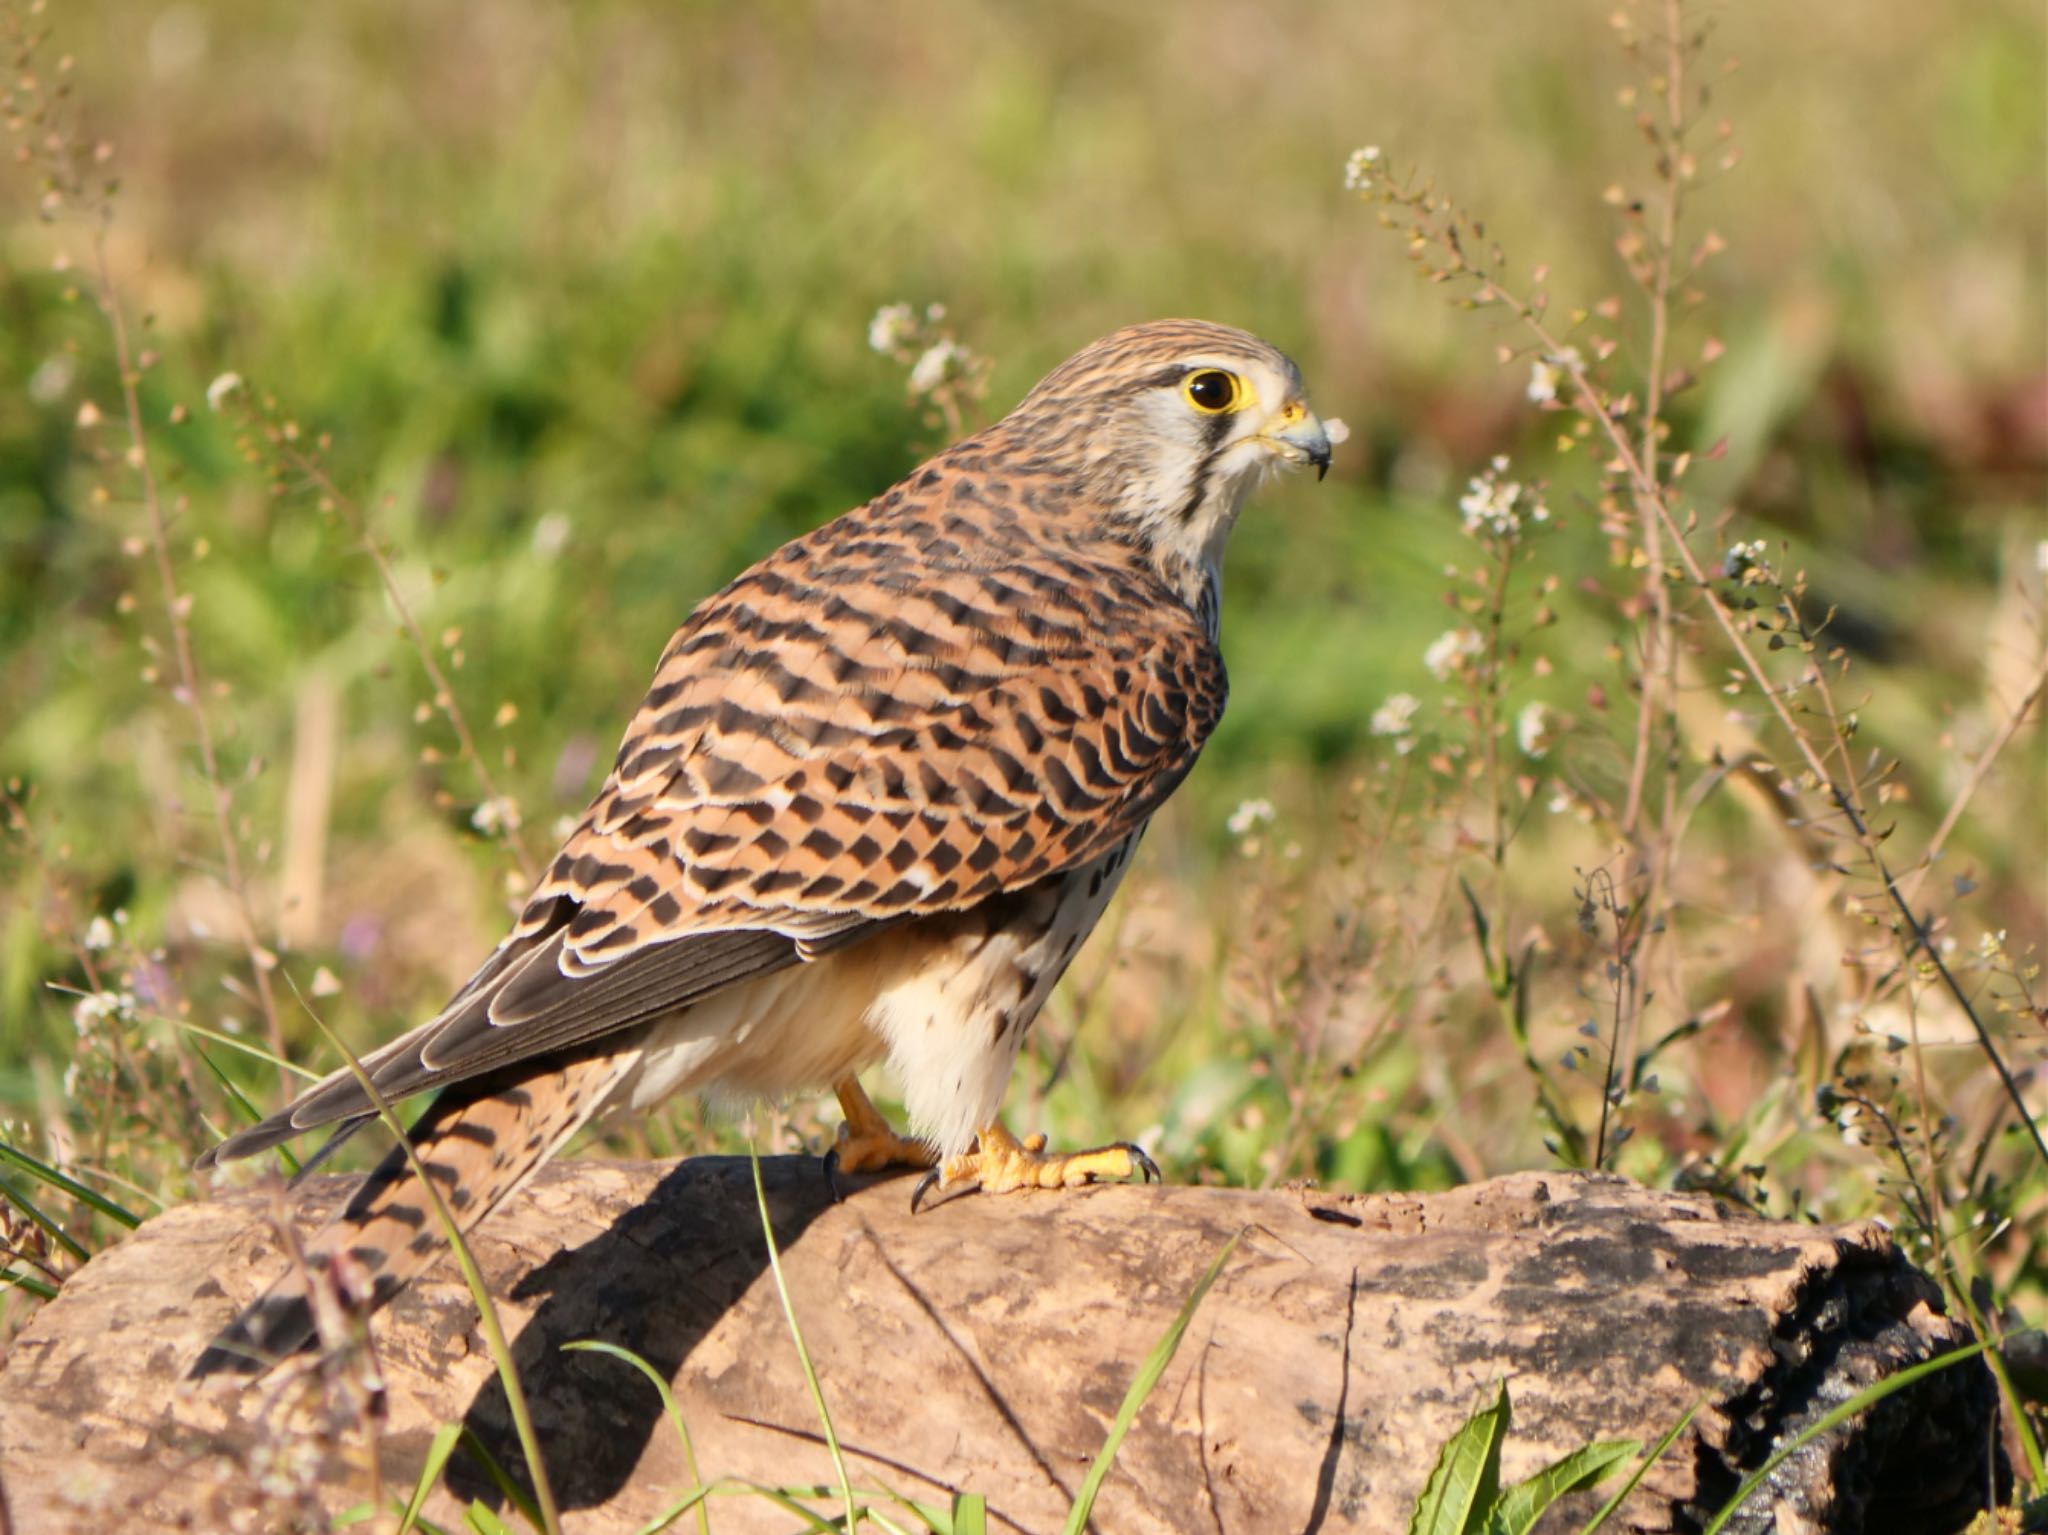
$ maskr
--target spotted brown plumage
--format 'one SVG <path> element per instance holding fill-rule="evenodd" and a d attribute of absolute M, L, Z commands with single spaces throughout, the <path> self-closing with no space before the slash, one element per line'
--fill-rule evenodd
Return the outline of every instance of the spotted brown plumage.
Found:
<path fill-rule="evenodd" d="M 1293 363 L 1255 336 L 1198 321 L 1165 321 L 1113 333 L 1051 372 L 1005 419 L 946 450 L 877 499 L 780 548 L 701 604 L 670 641 L 605 783 L 528 900 L 510 934 L 438 1016 L 364 1059 L 380 1097 L 442 1092 L 413 1137 L 431 1176 L 459 1195 L 464 1226 L 480 1218 L 595 1114 L 644 1107 L 683 1087 L 749 1095 L 836 1085 L 848 1110 L 853 1165 L 942 1157 L 946 1183 L 1052 1186 L 1148 1165 L 1126 1148 L 1062 1159 L 1004 1133 L 995 1118 L 1021 1036 L 1108 901 L 1149 818 L 1185 777 L 1222 712 L 1227 684 L 1217 641 L 1221 548 L 1250 487 L 1277 463 L 1329 463 L 1328 437 L 1304 403 Z M 432 1234 L 401 1150 L 311 1248 L 316 1267 L 348 1251 L 382 1300 L 434 1254 Z M 354 1074 L 342 1070 L 202 1160 L 242 1157 L 319 1125 L 360 1122 L 373 1104 Z M 291 1278 L 202 1362 L 209 1370 L 297 1346 L 311 1321 Z M 924 1153 L 890 1135 L 860 1097 L 854 1073 L 886 1055 L 897 1069 Z"/>

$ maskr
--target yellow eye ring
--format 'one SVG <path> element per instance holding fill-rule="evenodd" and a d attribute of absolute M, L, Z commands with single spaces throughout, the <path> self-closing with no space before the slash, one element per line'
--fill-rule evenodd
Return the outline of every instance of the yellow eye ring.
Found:
<path fill-rule="evenodd" d="M 1183 381 L 1182 390 L 1185 399 L 1197 410 L 1205 414 L 1220 414 L 1237 408 L 1242 403 L 1245 393 L 1242 382 L 1237 375 L 1221 369 L 1205 368 L 1192 373 Z"/>

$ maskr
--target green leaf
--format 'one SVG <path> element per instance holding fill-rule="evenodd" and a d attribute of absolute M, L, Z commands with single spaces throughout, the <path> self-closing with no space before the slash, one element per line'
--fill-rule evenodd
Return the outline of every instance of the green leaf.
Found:
<path fill-rule="evenodd" d="M 59 1190 L 131 1230 L 142 1224 L 142 1218 L 113 1202 L 92 1189 L 5 1142 L 0 1140 L 0 1163 L 11 1163 L 43 1183 Z M 49 1227 L 50 1233 L 71 1246 L 70 1239 L 62 1237 L 53 1227 Z M 36 1216 L 23 1205 L 24 1212 L 35 1220 Z M 81 1259 L 87 1256 L 81 1247 L 76 1253 Z"/>
<path fill-rule="evenodd" d="M 1497 998 L 1505 998 L 1507 990 L 1505 977 L 1496 975 L 1490 947 L 1490 924 L 1483 905 L 1467 880 L 1461 874 L 1459 885 L 1473 923 L 1474 935 L 1482 963 L 1482 968 Z"/>
<path fill-rule="evenodd" d="M 241 1114 L 251 1123 L 260 1121 L 263 1117 L 262 1111 L 255 1105 L 225 1071 L 204 1049 L 194 1044 L 191 1051 L 210 1071 Z M 296 1177 L 300 1169 L 297 1159 L 286 1146 L 281 1143 L 274 1148 L 286 1167 L 288 1175 Z"/>
<path fill-rule="evenodd" d="M 987 1511 L 984 1497 L 980 1494 L 956 1493 L 951 1506 L 952 1523 L 946 1535 L 987 1535 Z"/>
<path fill-rule="evenodd" d="M 1498 1495 L 1500 1450 L 1511 1421 L 1511 1410 L 1504 1380 L 1495 1387 L 1493 1401 L 1478 1408 L 1444 1445 L 1411 1517 L 1408 1535 L 1476 1535 L 1483 1529 Z"/>
<path fill-rule="evenodd" d="M 1597 1484 L 1642 1449 L 1639 1440 L 1595 1442 L 1572 1452 L 1505 1490 L 1494 1506 L 1486 1527 L 1487 1535 L 1525 1535 L 1552 1503 L 1566 1494 Z"/>
<path fill-rule="evenodd" d="M 1225 1243 L 1180 1309 L 1172 1324 L 1147 1356 L 1129 1388 L 1104 1443 L 1090 1467 L 1064 1527 L 1064 1535 L 1079 1535 L 1086 1529 L 1095 1500 L 1122 1441 L 1146 1399 L 1177 1350 L 1198 1307 L 1218 1277 L 1228 1259 L 1246 1232 L 1242 1229 Z"/>
<path fill-rule="evenodd" d="M 830 1456 L 838 1475 L 843 1496 L 845 1535 L 854 1535 L 858 1524 L 849 1474 L 820 1383 L 788 1293 L 780 1261 L 780 1256 L 765 1195 L 758 1152 L 750 1138 L 748 1147 L 757 1206 L 776 1290 L 823 1433 Z"/>
<path fill-rule="evenodd" d="M 845 1524 L 828 1521 L 798 1500 L 797 1494 L 829 1496 L 834 1489 L 818 1488 L 784 1489 L 763 1484 L 724 1478 L 728 1484 L 742 1487 L 750 1493 L 768 1500 L 799 1518 L 814 1535 L 841 1535 L 849 1525 L 855 1526 L 866 1511 L 863 1505 L 855 1503 L 846 1510 Z"/>
<path fill-rule="evenodd" d="M 316 1082 L 322 1079 L 323 1074 L 280 1057 L 258 1043 L 186 1020 L 174 1020 L 181 1031 L 190 1033 L 251 1056 L 266 1064 L 294 1075 L 307 1082 Z"/>
<path fill-rule="evenodd" d="M 705 1506 L 709 1497 L 721 1484 L 715 1483 L 708 1485 L 698 1485 L 671 1504 L 661 1513 L 641 1527 L 635 1535 L 659 1535 L 668 1529 L 684 1514 L 694 1509 L 698 1512 L 700 1526 L 708 1531 L 708 1511 Z"/>
<path fill-rule="evenodd" d="M 413 1491 L 403 1509 L 396 1535 L 407 1535 L 416 1525 L 422 1508 L 462 1435 L 463 1428 L 460 1423 L 443 1424 L 436 1432 L 431 1442 Z"/>
<path fill-rule="evenodd" d="M 73 1257 L 82 1263 L 90 1257 L 90 1253 L 64 1230 L 57 1222 L 24 1194 L 5 1180 L 0 1180 L 0 1199 L 9 1203 Z"/>
<path fill-rule="evenodd" d="M 669 1509 L 648 1531 L 663 1528 L 692 1507 L 698 1508 L 701 1535 L 709 1535 L 708 1511 L 703 1504 L 708 1491 L 703 1484 L 689 1430 L 667 1380 L 646 1360 L 623 1347 L 599 1340 L 580 1340 L 563 1344 L 565 1352 L 593 1352 L 619 1359 L 637 1369 L 657 1391 L 665 1413 L 678 1435 L 694 1491 Z"/>
<path fill-rule="evenodd" d="M 543 1526 L 538 1507 L 531 1496 L 515 1482 L 476 1433 L 465 1426 L 461 1435 L 463 1448 L 480 1466 L 505 1499 L 519 1510 L 535 1529 Z"/>
<path fill-rule="evenodd" d="M 465 1525 L 477 1535 L 511 1535 L 510 1531 L 491 1509 L 480 1500 L 474 1500 L 465 1512 L 464 1519 Z"/>
<path fill-rule="evenodd" d="M 45 1281 L 16 1269 L 0 1269 L 0 1287 L 19 1288 L 44 1300 L 51 1300 L 57 1297 L 58 1289 Z"/>
<path fill-rule="evenodd" d="M 191 1051 L 212 1074 L 246 1122 L 252 1123 L 262 1120 L 262 1111 L 253 1103 L 225 1070 L 201 1047 L 194 1045 Z"/>
<path fill-rule="evenodd" d="M 1581 1529 L 1580 1535 L 1593 1535 L 1613 1514 L 1650 1469 L 1658 1462 L 1689 1424 L 1707 1400 L 1703 1397 L 1696 1400 L 1677 1421 L 1660 1437 L 1622 1485 Z"/>

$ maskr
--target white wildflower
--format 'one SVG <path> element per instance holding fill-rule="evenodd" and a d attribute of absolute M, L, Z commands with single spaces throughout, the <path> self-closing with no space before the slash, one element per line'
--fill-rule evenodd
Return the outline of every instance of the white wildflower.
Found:
<path fill-rule="evenodd" d="M 1531 758 L 1540 759 L 1547 755 L 1550 742 L 1550 717 L 1546 704 L 1534 700 L 1520 711 L 1516 724 L 1516 738 L 1520 750 Z"/>
<path fill-rule="evenodd" d="M 1458 502 L 1467 533 L 1485 533 L 1498 538 L 1512 538 L 1520 532 L 1524 520 L 1540 523 L 1548 520 L 1549 512 L 1537 495 L 1519 483 L 1505 478 L 1510 461 L 1504 456 L 1496 456 L 1485 471 L 1469 480 L 1467 491 Z"/>
<path fill-rule="evenodd" d="M 508 796 L 501 795 L 484 800 L 476 808 L 470 817 L 472 828 L 485 835 L 496 835 L 517 831 L 523 822 L 517 802 Z"/>
<path fill-rule="evenodd" d="M 552 511 L 543 515 L 535 522 L 531 535 L 531 546 L 535 554 L 544 559 L 552 559 L 559 555 L 567 544 L 572 528 L 571 519 L 562 511 Z"/>
<path fill-rule="evenodd" d="M 1463 668 L 1468 659 L 1483 653 L 1484 641 L 1476 631 L 1469 628 L 1447 630 L 1428 646 L 1422 657 L 1426 668 L 1441 682 Z"/>
<path fill-rule="evenodd" d="M 1329 444 L 1333 447 L 1340 445 L 1349 439 L 1351 432 L 1347 424 L 1339 418 L 1330 417 L 1323 420 L 1322 424 Z"/>
<path fill-rule="evenodd" d="M 1567 346 L 1554 353 L 1540 357 L 1532 362 L 1530 379 L 1526 391 L 1528 399 L 1533 402 L 1545 404 L 1554 402 L 1569 372 L 1578 369 L 1582 363 L 1581 355 L 1576 348 Z"/>
<path fill-rule="evenodd" d="M 871 320 L 868 333 L 869 346 L 876 352 L 885 355 L 892 355 L 910 342 L 918 328 L 918 321 L 912 306 L 906 302 L 882 306 Z"/>
<path fill-rule="evenodd" d="M 912 394 L 928 394 L 949 380 L 966 372 L 971 358 L 967 350 L 951 339 L 942 339 L 925 350 L 913 365 L 908 381 L 908 388 Z"/>
<path fill-rule="evenodd" d="M 1368 145 L 1353 151 L 1345 162 L 1344 183 L 1347 190 L 1362 190 L 1370 184 L 1374 174 L 1374 168 L 1381 162 L 1382 152 L 1378 146 Z"/>
<path fill-rule="evenodd" d="M 1761 539 L 1746 542 L 1737 541 L 1728 548 L 1723 557 L 1723 569 L 1727 578 L 1740 581 L 1747 585 L 1771 580 L 1771 573 L 1767 558 L 1768 550 L 1765 542 Z"/>
<path fill-rule="evenodd" d="M 1227 820 L 1227 828 L 1233 836 L 1244 837 L 1260 825 L 1272 822 L 1278 813 L 1270 800 L 1263 798 L 1242 800 Z"/>
<path fill-rule="evenodd" d="M 2048 539 L 2043 539 L 2036 544 L 2036 568 L 2043 573 L 2048 575 Z"/>
<path fill-rule="evenodd" d="M 216 376 L 206 388 L 206 398 L 209 408 L 218 412 L 227 396 L 243 388 L 243 380 L 238 373 L 230 371 Z"/>
<path fill-rule="evenodd" d="M 1394 738 L 1396 752 L 1404 756 L 1412 751 L 1416 743 L 1413 720 L 1420 706 L 1419 701 L 1413 695 L 1403 692 L 1390 695 L 1370 717 L 1369 728 L 1373 735 Z"/>
<path fill-rule="evenodd" d="M 87 950 L 96 952 L 111 949 L 116 939 L 114 924 L 104 915 L 95 915 L 89 923 L 83 938 L 83 945 Z"/>
<path fill-rule="evenodd" d="M 81 995 L 73 1004 L 72 1012 L 75 1029 L 81 1037 L 87 1036 L 100 1024 L 110 1019 L 128 1021 L 136 1017 L 137 999 L 130 990 L 113 991 L 101 990 Z"/>
<path fill-rule="evenodd" d="M 44 360 L 32 373 L 28 382 L 28 392 L 31 399 L 39 405 L 52 405 L 69 390 L 76 376 L 76 361 L 68 354 L 59 352 Z"/>

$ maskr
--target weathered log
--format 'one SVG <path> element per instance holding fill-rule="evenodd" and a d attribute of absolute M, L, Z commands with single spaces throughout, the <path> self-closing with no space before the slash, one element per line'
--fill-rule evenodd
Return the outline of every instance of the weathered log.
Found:
<path fill-rule="evenodd" d="M 1440 1194 L 1367 1196 L 1132 1187 L 954 1200 L 913 1217 L 900 1179 L 830 1192 L 817 1161 L 774 1159 L 763 1166 L 794 1305 L 857 1484 L 941 1502 L 956 1487 L 985 1494 L 993 1528 L 1056 1530 L 1138 1366 L 1230 1235 L 1246 1233 L 1125 1443 L 1095 1513 L 1099 1532 L 1400 1530 L 1442 1443 L 1495 1381 L 1508 1380 L 1515 1415 L 1503 1469 L 1511 1480 L 1594 1438 L 1654 1438 L 1698 1400 L 1705 1404 L 1610 1529 L 1691 1530 L 1779 1443 L 1860 1386 L 1970 1340 L 1880 1227 L 1774 1223 L 1606 1176 L 1526 1173 Z M 475 1250 L 506 1323 L 570 1532 L 634 1530 L 693 1484 L 654 1390 L 624 1362 L 561 1345 L 598 1338 L 634 1351 L 672 1381 L 703 1472 L 779 1484 L 835 1482 L 770 1275 L 747 1162 L 709 1157 L 674 1165 L 587 1162 L 552 1168 L 483 1226 Z M 86 1266 L 19 1336 L 0 1365 L 0 1475 L 15 1531 L 276 1528 L 294 1496 L 331 1510 L 361 1501 L 372 1487 L 345 1385 L 365 1368 L 195 1393 L 180 1378 L 212 1333 L 283 1267 L 265 1193 L 251 1191 L 168 1212 Z M 1937 1372 L 1797 1453 L 1734 1529 L 1948 1531 L 1961 1525 L 1997 1478 L 1994 1391 L 1980 1360 Z M 446 1261 L 374 1323 L 386 1413 L 377 1438 L 385 1486 L 409 1487 L 437 1425 L 467 1423 L 506 1468 L 522 1464 L 468 1293 Z M 459 1455 L 428 1513 L 452 1525 L 472 1495 L 499 1501 L 488 1478 Z M 790 1528 L 788 1512 L 742 1496 L 716 1503 L 720 1532 Z M 326 1212 L 345 1182 L 319 1178 L 292 1197 L 303 1220 Z M 1594 1504 L 1582 1495 L 1560 1509 L 1574 1528 Z M 327 1417 L 302 1405 L 326 1390 Z"/>

